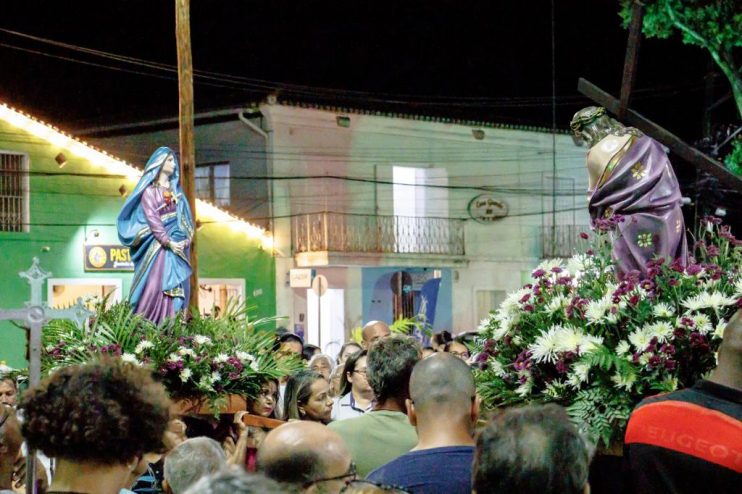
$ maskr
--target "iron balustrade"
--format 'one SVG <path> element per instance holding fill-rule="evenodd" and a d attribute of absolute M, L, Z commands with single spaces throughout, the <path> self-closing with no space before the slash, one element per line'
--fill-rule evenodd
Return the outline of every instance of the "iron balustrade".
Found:
<path fill-rule="evenodd" d="M 294 254 L 325 251 L 351 253 L 412 254 L 432 254 L 454 256 L 463 256 L 465 252 L 464 245 L 464 221 L 456 219 L 423 217 L 389 216 L 321 212 L 294 216 L 292 234 L 293 250 Z"/>
<path fill-rule="evenodd" d="M 587 225 L 579 225 L 569 224 L 567 225 L 546 226 L 542 227 L 542 258 L 568 258 L 579 252 L 581 247 L 584 249 L 585 241 L 579 238 L 580 232 L 591 233 L 591 228 Z"/>

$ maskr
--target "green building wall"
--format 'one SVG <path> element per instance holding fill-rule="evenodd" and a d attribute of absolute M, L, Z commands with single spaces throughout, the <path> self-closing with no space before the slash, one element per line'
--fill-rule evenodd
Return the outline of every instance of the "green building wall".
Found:
<path fill-rule="evenodd" d="M 43 269 L 51 272 L 53 278 L 120 278 L 122 282 L 122 301 L 127 297 L 132 277 L 131 272 L 88 272 L 84 271 L 83 254 L 85 242 L 100 244 L 118 244 L 114 221 L 124 201 L 118 189 L 124 184 L 131 191 L 136 183 L 120 176 L 111 176 L 111 170 L 49 143 L 0 120 L 0 151 L 27 154 L 29 162 L 29 224 L 27 232 L 0 232 L 0 309 L 21 308 L 30 296 L 30 286 L 17 275 L 30 267 L 33 257 L 39 257 Z M 197 233 L 198 264 L 199 278 L 244 278 L 248 305 L 255 306 L 254 317 L 274 316 L 276 308 L 275 285 L 275 262 L 271 252 L 262 249 L 259 240 L 254 240 L 225 224 L 205 222 Z M 0 360 L 13 367 L 25 367 L 25 331 L 8 321 L 0 321 Z M 61 152 L 67 157 L 67 164 L 61 169 L 54 158 Z M 42 295 L 46 302 L 47 288 L 45 284 Z M 90 177 L 59 174 L 76 174 L 95 175 Z"/>

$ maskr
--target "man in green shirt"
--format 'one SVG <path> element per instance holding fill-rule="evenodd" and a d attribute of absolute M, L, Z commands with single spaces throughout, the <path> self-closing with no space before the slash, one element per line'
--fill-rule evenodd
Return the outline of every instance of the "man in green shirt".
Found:
<path fill-rule="evenodd" d="M 395 336 L 382 339 L 372 345 L 367 358 L 367 379 L 377 398 L 373 410 L 358 417 L 330 423 L 329 427 L 340 435 L 344 440 L 356 465 L 359 476 L 364 477 L 373 470 L 397 457 L 410 451 L 418 442 L 416 431 L 407 418 L 405 400 L 409 398 L 409 380 L 414 366 L 421 357 L 421 349 L 418 343 L 410 337 Z"/>

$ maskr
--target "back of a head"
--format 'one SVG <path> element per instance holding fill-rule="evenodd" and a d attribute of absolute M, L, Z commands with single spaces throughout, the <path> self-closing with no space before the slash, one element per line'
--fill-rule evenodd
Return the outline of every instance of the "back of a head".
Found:
<path fill-rule="evenodd" d="M 206 476 L 188 488 L 185 494 L 284 494 L 292 491 L 287 491 L 285 487 L 273 480 L 259 474 L 248 474 L 243 469 L 236 467 L 232 467 L 211 475 Z"/>
<path fill-rule="evenodd" d="M 206 437 L 196 437 L 185 441 L 169 452 L 164 461 L 164 477 L 174 494 L 182 494 L 192 485 L 203 477 L 216 472 L 225 467 L 227 460 L 225 453 L 218 442 Z"/>
<path fill-rule="evenodd" d="M 581 494 L 587 482 L 590 457 L 588 446 L 577 430 L 570 422 L 563 408 L 553 404 L 509 409 L 494 418 L 479 435 L 473 469 L 473 488 L 476 493 L 505 492 L 516 492 L 520 494 Z"/>
<path fill-rule="evenodd" d="M 17 458 L 22 442 L 22 438 L 20 428 L 20 424 L 13 409 L 7 405 L 0 404 L 0 471 L 2 471 L 4 466 L 9 466 L 14 464 Z"/>
<path fill-rule="evenodd" d="M 296 486 L 300 486 L 322 477 L 330 464 L 349 459 L 350 455 L 341 437 L 324 425 L 314 422 L 303 421 L 284 424 L 270 432 L 266 437 L 258 450 L 257 461 L 257 470 L 272 479 L 281 483 Z"/>
<path fill-rule="evenodd" d="M 380 340 L 370 348 L 367 358 L 367 375 L 369 384 L 374 392 L 378 402 L 382 402 L 390 397 L 405 398 L 409 395 L 409 379 L 415 364 L 421 359 L 421 347 L 414 339 L 404 336 L 393 336 Z"/>
<path fill-rule="evenodd" d="M 414 405 L 418 421 L 428 420 L 433 421 L 438 420 L 448 422 L 453 419 L 461 417 L 469 416 L 476 393 L 473 376 L 469 366 L 462 360 L 450 354 L 444 353 L 438 353 L 416 363 L 410 379 L 410 397 Z"/>
<path fill-rule="evenodd" d="M 43 452 L 48 456 L 80 463 L 94 463 L 104 465 L 124 464 L 146 452 L 160 450 L 163 446 L 162 440 L 168 423 L 170 402 L 163 386 L 152 379 L 150 371 L 116 359 L 105 358 L 88 364 L 61 368 L 26 392 L 18 408 L 23 415 L 22 433 L 29 446 Z"/>

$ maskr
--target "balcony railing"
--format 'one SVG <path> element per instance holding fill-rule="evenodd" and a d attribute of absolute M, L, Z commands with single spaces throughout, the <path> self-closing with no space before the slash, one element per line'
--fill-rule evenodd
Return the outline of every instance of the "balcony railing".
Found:
<path fill-rule="evenodd" d="M 548 226 L 542 227 L 542 258 L 565 258 L 570 257 L 576 253 L 582 242 L 579 236 L 580 232 L 590 232 L 590 227 L 586 225 L 564 225 Z"/>
<path fill-rule="evenodd" d="M 292 241 L 294 254 L 325 251 L 352 253 L 371 253 L 392 254 L 407 253 L 464 256 L 464 221 L 455 219 L 394 216 L 363 215 L 323 212 L 296 216 L 294 220 Z"/>

